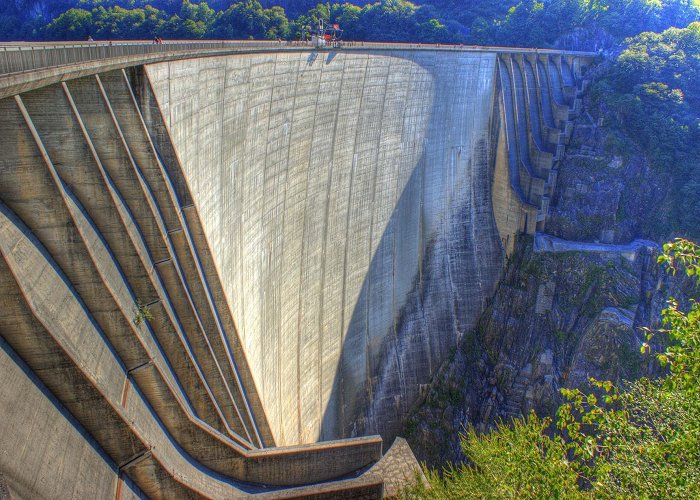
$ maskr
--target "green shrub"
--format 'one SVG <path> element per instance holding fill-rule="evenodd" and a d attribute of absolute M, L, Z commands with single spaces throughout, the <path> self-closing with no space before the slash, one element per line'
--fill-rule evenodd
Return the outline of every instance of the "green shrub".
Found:
<path fill-rule="evenodd" d="M 700 498 L 700 303 L 691 300 L 690 310 L 684 313 L 674 299 L 669 299 L 669 307 L 663 311 L 663 320 L 673 344 L 664 353 L 656 355 L 662 363 L 671 367 L 667 376 L 654 380 L 642 379 L 616 388 L 611 382 L 591 380 L 599 395 L 587 394 L 578 389 L 561 390 L 568 401 L 557 410 L 556 426 L 548 419 L 541 419 L 533 413 L 508 425 L 501 423 L 491 433 L 480 435 L 471 428 L 460 439 L 469 463 L 448 468 L 441 473 L 427 470 L 430 488 L 419 486 L 404 493 L 404 497 L 450 499 L 493 498 Z M 680 239 L 664 246 L 664 254 L 659 259 L 673 273 L 681 269 L 689 276 L 697 276 L 700 287 L 700 248 L 691 242 Z M 644 344 L 641 351 L 650 352 L 650 344 Z"/>

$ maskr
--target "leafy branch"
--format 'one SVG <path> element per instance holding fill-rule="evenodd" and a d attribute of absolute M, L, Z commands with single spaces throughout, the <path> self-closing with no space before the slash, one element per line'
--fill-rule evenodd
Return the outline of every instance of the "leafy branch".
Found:
<path fill-rule="evenodd" d="M 137 306 L 135 311 L 135 315 L 133 319 L 133 323 L 138 326 L 145 321 L 149 321 L 153 320 L 153 315 L 148 305 L 143 304 L 139 301 L 137 301 Z"/>

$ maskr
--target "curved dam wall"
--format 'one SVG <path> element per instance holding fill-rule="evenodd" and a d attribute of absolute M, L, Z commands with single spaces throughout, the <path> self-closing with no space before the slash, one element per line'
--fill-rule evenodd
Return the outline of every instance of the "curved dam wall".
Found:
<path fill-rule="evenodd" d="M 492 292 L 502 266 L 504 253 L 493 216 L 491 190 L 496 53 L 405 52 L 262 54 L 188 60 L 146 66 L 146 71 L 170 134 L 201 221 L 276 442 L 286 444 L 393 431 L 418 392 L 463 332 L 471 327 Z"/>
<path fill-rule="evenodd" d="M 0 74 L 0 435 L 0 496 L 81 498 L 90 490 L 99 496 L 173 498 L 283 498 L 309 496 L 380 498 L 414 478 L 418 465 L 405 441 L 399 440 L 385 453 L 381 436 L 389 441 L 422 388 L 464 332 L 471 328 L 491 294 L 516 235 L 542 227 L 581 86 L 578 76 L 586 57 L 542 51 L 387 46 L 330 51 L 275 44 L 257 48 L 234 42 L 210 56 L 164 50 L 157 57 L 107 58 L 102 69 L 91 53 L 89 62 L 53 67 L 56 47 L 13 53 L 50 64 L 36 72 Z M 151 51 L 153 44 L 129 47 L 129 52 Z"/>

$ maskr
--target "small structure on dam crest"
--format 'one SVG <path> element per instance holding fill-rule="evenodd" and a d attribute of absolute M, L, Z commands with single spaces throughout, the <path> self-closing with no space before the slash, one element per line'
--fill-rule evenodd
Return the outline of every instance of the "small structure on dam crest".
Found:
<path fill-rule="evenodd" d="M 385 454 L 382 437 L 390 443 L 418 392 L 477 318 L 494 289 L 516 234 L 542 227 L 577 100 L 586 54 L 528 50 L 369 44 L 322 51 L 270 42 L 173 43 L 166 44 L 16 45 L 0 54 L 0 490 L 17 497 L 249 497 L 282 498 L 302 496 L 372 498 L 392 494 L 415 477 L 418 466 L 406 442 L 398 438 Z"/>

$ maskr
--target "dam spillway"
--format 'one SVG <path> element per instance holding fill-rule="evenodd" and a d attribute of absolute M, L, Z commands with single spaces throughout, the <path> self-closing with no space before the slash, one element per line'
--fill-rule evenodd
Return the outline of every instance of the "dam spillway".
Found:
<path fill-rule="evenodd" d="M 329 444 L 315 442 L 371 434 L 394 435 L 402 418 L 462 334 L 472 327 L 494 289 L 516 234 L 543 224 L 561 150 L 570 132 L 569 115 L 576 106 L 576 76 L 587 59 L 571 54 L 497 50 L 443 50 L 360 47 L 356 50 L 278 50 L 272 49 L 155 61 L 49 82 L 1 99 L 1 220 L 3 370 L 14 375 L 2 386 L 4 402 L 20 396 L 16 391 L 36 379 L 35 404 L 78 421 L 60 431 L 80 444 L 65 453 L 98 451 L 89 463 L 107 462 L 101 477 L 108 492 L 111 474 L 149 494 L 195 492 L 212 496 L 271 494 L 254 485 L 271 485 L 279 495 L 295 495 L 335 480 L 335 486 L 376 494 L 383 481 L 354 471 L 381 468 L 381 441 L 365 437 Z M 39 442 L 47 432 L 37 419 L 26 434 L 3 437 L 3 449 Z M 31 492 L 17 463 L 3 457 L 0 468 L 12 487 Z M 4 415 L 6 424 L 21 426 L 27 410 Z M 51 449 L 26 458 L 38 468 Z"/>

